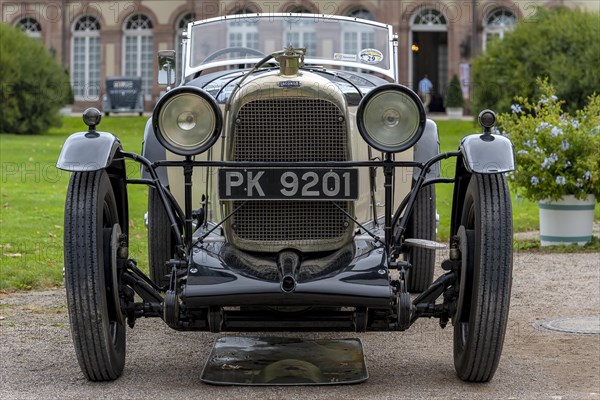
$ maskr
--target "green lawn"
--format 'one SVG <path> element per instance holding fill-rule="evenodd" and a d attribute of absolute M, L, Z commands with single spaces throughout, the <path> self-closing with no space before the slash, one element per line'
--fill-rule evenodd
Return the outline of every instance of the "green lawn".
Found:
<path fill-rule="evenodd" d="M 85 129 L 80 117 L 65 117 L 63 126 L 43 136 L 33 136 L 0 134 L 0 290 L 38 289 L 62 285 L 62 263 L 63 209 L 69 174 L 55 169 L 55 163 L 63 143 L 70 133 Z M 129 188 L 130 206 L 131 254 L 137 258 L 141 267 L 147 269 L 147 257 L 146 232 L 143 221 L 146 204 L 146 187 L 134 185 Z M 126 149 L 139 152 L 146 118 L 137 117 L 110 117 L 103 120 L 99 128 L 113 133 L 120 137 Z M 463 135 L 480 130 L 470 122 L 439 121 L 439 127 L 442 151 L 456 150 Z M 513 196 L 515 231 L 536 230 L 538 225 L 538 209 L 536 204 Z M 452 191 L 452 185 L 437 185 L 437 205 L 441 220 L 438 239 L 444 240 L 448 238 Z M 452 159 L 442 163 L 443 176 L 453 177 L 455 163 Z M 139 168 L 133 163 L 127 167 L 131 177 L 137 176 Z M 600 218 L 600 209 L 596 206 L 596 219 Z"/>
<path fill-rule="evenodd" d="M 477 125 L 470 121 L 437 121 L 442 152 L 452 151 L 456 151 L 461 140 L 465 135 L 473 133 L 480 132 L 481 128 Z M 514 232 L 518 232 L 536 230 L 539 228 L 539 219 L 537 203 L 532 202 L 517 196 L 513 187 L 512 191 Z M 453 190 L 453 186 L 450 184 L 436 185 L 437 204 L 438 212 L 440 215 L 440 227 L 438 230 L 438 240 L 447 240 L 449 236 L 451 207 Z M 453 177 L 456 165 L 455 158 L 442 161 L 441 171 L 444 177 Z M 600 219 L 600 208 L 597 204 L 596 209 L 595 217 Z"/>
<path fill-rule="evenodd" d="M 38 136 L 0 134 L 0 163 L 1 167 L 0 182 L 0 290 L 27 289 L 37 289 L 62 285 L 63 256 L 62 251 L 63 231 L 63 211 L 66 192 L 70 174 L 54 167 L 63 144 L 70 133 L 86 128 L 79 117 L 65 117 L 61 128 L 53 129 L 48 135 Z M 131 250 L 145 268 L 146 264 L 146 234 L 143 220 L 146 204 L 146 188 L 135 184 L 130 190 L 130 226 L 133 237 Z M 120 137 L 126 149 L 140 151 L 146 119 L 138 117 L 103 118 L 100 128 L 114 133 Z M 133 164 L 128 166 L 131 176 L 138 175 L 139 168 Z"/>

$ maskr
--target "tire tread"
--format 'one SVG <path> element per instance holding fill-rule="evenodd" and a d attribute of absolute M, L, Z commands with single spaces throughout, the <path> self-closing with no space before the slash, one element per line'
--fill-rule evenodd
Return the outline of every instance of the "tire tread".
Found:
<path fill-rule="evenodd" d="M 481 250 L 475 252 L 475 259 L 480 267 L 475 269 L 473 300 L 475 306 L 471 308 L 468 339 L 463 354 L 456 354 L 457 347 L 455 342 L 455 364 L 459 378 L 472 382 L 487 382 L 492 378 L 497 368 L 502 351 L 509 309 L 512 274 L 512 214 L 509 193 L 505 178 L 501 175 L 473 175 L 472 179 L 477 179 L 470 184 L 476 186 L 476 203 L 480 205 L 480 220 L 475 222 L 481 232 L 479 241 L 474 245 Z"/>
<path fill-rule="evenodd" d="M 436 228 L 435 224 L 436 216 L 436 194 L 434 185 L 430 185 L 422 188 L 417 196 L 413 212 L 409 220 L 409 224 L 407 230 L 407 237 L 429 240 L 436 240 Z M 422 292 L 430 286 L 433 280 L 434 269 L 435 265 L 435 250 L 413 247 L 409 250 L 409 257 L 411 261 L 412 267 L 408 276 L 408 292 Z"/>
<path fill-rule="evenodd" d="M 94 171 L 96 172 L 76 173 L 71 176 L 65 207 L 65 280 L 71 329 L 76 355 L 83 373 L 92 381 L 104 381 L 117 379 L 122 372 L 124 360 L 124 334 L 123 338 L 123 354 L 117 356 L 116 360 L 111 357 L 112 340 L 106 329 L 107 310 L 104 274 L 100 262 L 103 261 L 102 254 L 98 254 L 98 233 L 103 234 L 97 223 L 98 211 L 103 212 L 97 203 L 105 198 L 99 199 L 111 184 L 105 171 Z M 115 202 L 111 190 L 109 194 Z"/>
<path fill-rule="evenodd" d="M 166 212 L 156 189 L 151 186 L 148 191 L 148 252 L 150 277 L 157 285 L 162 286 L 168 284 L 169 279 L 164 277 L 170 273 L 166 265 L 166 262 L 173 257 L 174 245 L 174 240 L 172 236 L 170 224 Z"/>

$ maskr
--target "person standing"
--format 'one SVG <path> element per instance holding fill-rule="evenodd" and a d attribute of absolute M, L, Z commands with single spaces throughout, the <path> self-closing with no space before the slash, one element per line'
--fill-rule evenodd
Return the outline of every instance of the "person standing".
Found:
<path fill-rule="evenodd" d="M 426 112 L 430 111 L 429 110 L 429 105 L 431 101 L 431 93 L 433 86 L 432 82 L 429 80 L 427 75 L 425 74 L 422 80 L 420 80 L 418 87 L 418 91 Z"/>

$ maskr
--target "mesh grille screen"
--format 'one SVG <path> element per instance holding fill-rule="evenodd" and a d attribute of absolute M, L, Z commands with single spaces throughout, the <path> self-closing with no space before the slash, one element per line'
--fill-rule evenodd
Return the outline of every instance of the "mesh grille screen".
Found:
<path fill-rule="evenodd" d="M 239 121 L 235 131 L 234 160 L 241 161 L 342 161 L 346 160 L 347 148 L 346 122 L 338 120 L 343 115 L 334 104 L 326 100 L 314 99 L 290 98 L 288 99 L 269 99 L 252 101 L 241 108 L 237 117 Z"/>
<path fill-rule="evenodd" d="M 330 202 L 278 201 L 261 201 L 259 202 L 248 202 L 235 214 L 235 232 L 239 237 L 247 240 L 275 242 L 284 241 L 326 240 L 335 239 L 345 234 L 348 223 L 344 214 Z M 344 209 L 346 202 L 337 202 Z M 238 207 L 241 203 L 235 202 L 234 207 Z"/>
<path fill-rule="evenodd" d="M 238 113 L 234 135 L 233 159 L 237 161 L 271 161 L 275 162 L 314 161 L 345 161 L 349 150 L 346 124 L 338 107 L 329 101 L 318 99 L 289 98 L 255 100 L 243 106 Z M 347 237 L 351 222 L 333 203 L 326 201 L 248 201 L 232 218 L 232 227 L 238 239 L 238 246 L 247 247 L 252 245 L 281 247 L 314 246 L 317 251 L 324 245 L 338 244 Z M 337 202 L 338 206 L 349 212 L 349 202 Z M 242 203 L 234 202 L 234 209 Z"/>

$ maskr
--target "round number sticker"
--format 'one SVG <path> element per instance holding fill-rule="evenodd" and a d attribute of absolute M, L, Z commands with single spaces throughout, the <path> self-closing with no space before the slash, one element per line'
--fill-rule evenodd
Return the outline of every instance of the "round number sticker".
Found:
<path fill-rule="evenodd" d="M 376 49 L 365 49 L 360 51 L 359 55 L 361 63 L 362 62 L 368 64 L 377 64 L 384 60 L 382 59 L 384 58 L 382 52 Z"/>

